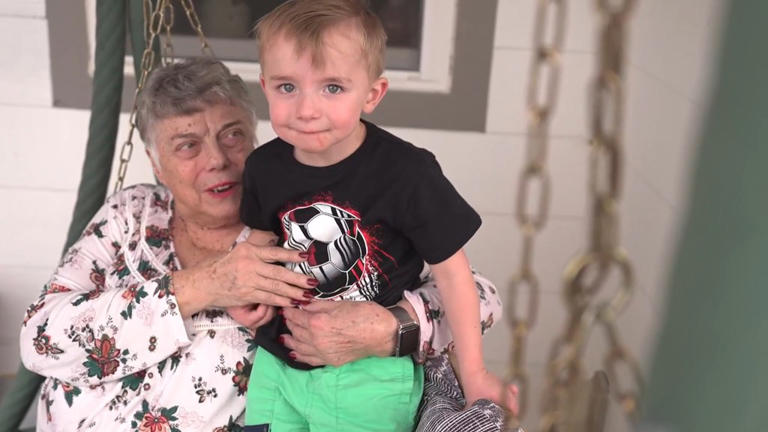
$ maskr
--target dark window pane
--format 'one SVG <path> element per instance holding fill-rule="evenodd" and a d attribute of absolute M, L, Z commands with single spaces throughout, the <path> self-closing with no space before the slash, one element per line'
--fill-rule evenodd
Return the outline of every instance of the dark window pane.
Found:
<path fill-rule="evenodd" d="M 409 48 L 419 50 L 421 42 L 421 29 L 423 5 L 423 1 L 407 0 L 370 0 L 371 9 L 381 18 L 388 37 L 388 47 Z"/>
<path fill-rule="evenodd" d="M 223 60 L 258 62 L 258 54 L 252 29 L 257 20 L 285 0 L 193 0 L 194 5 L 200 19 L 203 31 L 208 39 L 217 57 Z M 419 70 L 423 6 L 423 0 L 370 0 L 371 9 L 380 16 L 388 36 L 387 69 Z M 195 32 L 189 23 L 185 12 L 180 3 L 174 3 L 173 47 L 175 55 L 180 57 L 200 55 L 200 44 Z"/>

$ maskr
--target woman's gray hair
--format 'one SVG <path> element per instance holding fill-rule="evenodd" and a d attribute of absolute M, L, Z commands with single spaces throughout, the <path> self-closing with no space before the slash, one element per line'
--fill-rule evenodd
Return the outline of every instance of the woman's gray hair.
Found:
<path fill-rule="evenodd" d="M 256 125 L 255 107 L 249 96 L 247 86 L 239 76 L 231 73 L 222 62 L 208 57 L 189 58 L 180 62 L 158 67 L 151 72 L 142 90 L 137 97 L 137 106 L 136 121 L 141 139 L 148 147 L 153 157 L 157 162 L 151 131 L 156 121 L 171 117 L 196 113 L 211 105 L 224 103 L 240 107 L 252 115 L 254 130 Z"/>

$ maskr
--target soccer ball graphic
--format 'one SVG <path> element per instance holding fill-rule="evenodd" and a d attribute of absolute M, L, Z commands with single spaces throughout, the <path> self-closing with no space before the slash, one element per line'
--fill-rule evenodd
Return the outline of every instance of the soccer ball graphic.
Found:
<path fill-rule="evenodd" d="M 320 283 L 315 289 L 315 298 L 327 299 L 341 296 L 354 287 L 362 296 L 361 300 L 371 300 L 375 295 L 371 276 L 367 270 L 366 259 L 368 248 L 365 238 L 359 227 L 360 218 L 334 205 L 326 203 L 314 203 L 307 206 L 294 208 L 283 215 L 282 220 L 285 237 L 284 247 L 309 252 L 307 261 L 300 263 L 290 263 L 286 265 L 289 269 L 316 278 Z"/>

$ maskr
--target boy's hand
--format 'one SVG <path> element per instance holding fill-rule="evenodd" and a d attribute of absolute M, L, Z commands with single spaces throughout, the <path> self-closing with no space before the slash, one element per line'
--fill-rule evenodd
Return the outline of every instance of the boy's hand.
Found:
<path fill-rule="evenodd" d="M 460 380 L 466 401 L 465 409 L 469 408 L 474 402 L 480 399 L 488 399 L 507 410 L 511 411 L 514 415 L 518 415 L 518 387 L 512 384 L 506 384 L 492 373 L 488 372 L 484 367 L 473 373 L 460 376 Z"/>
<path fill-rule="evenodd" d="M 276 308 L 273 306 L 262 304 L 250 304 L 252 305 L 235 306 L 227 307 L 226 310 L 229 315 L 238 323 L 254 331 L 260 326 L 265 324 L 268 322 L 275 316 Z"/>

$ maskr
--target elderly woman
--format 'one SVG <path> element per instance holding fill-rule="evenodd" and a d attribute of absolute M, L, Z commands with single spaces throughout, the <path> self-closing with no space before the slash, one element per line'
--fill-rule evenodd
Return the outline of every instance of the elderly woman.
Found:
<path fill-rule="evenodd" d="M 275 234 L 248 230 L 238 218 L 243 164 L 255 143 L 255 115 L 243 81 L 217 61 L 197 59 L 160 68 L 152 74 L 139 98 L 137 121 L 155 172 L 162 185 L 137 185 L 111 196 L 92 220 L 78 242 L 68 250 L 37 302 L 28 309 L 21 332 L 21 356 L 27 368 L 45 376 L 36 423 L 41 431 L 108 430 L 172 431 L 241 430 L 247 380 L 254 354 L 253 329 L 273 318 L 264 305 L 280 306 L 292 333 L 283 339 L 299 360 L 317 365 L 339 365 L 362 357 L 412 353 L 422 358 L 447 351 L 451 340 L 446 324 L 431 318 L 440 316 L 438 292 L 431 280 L 401 301 L 399 314 L 369 302 L 307 302 L 307 290 L 318 282 L 275 263 L 304 261 L 303 254 L 276 246 Z M 484 330 L 499 315 L 500 303 L 493 286 L 478 276 Z M 458 408 L 449 403 L 460 394 L 447 394 L 436 391 L 427 407 L 434 415 L 423 415 L 422 426 L 433 429 L 441 424 L 441 413 Z M 426 398 L 431 390 L 451 388 L 434 380 L 448 376 L 444 359 L 427 368 Z M 480 404 L 464 417 L 486 416 L 489 406 Z"/>

